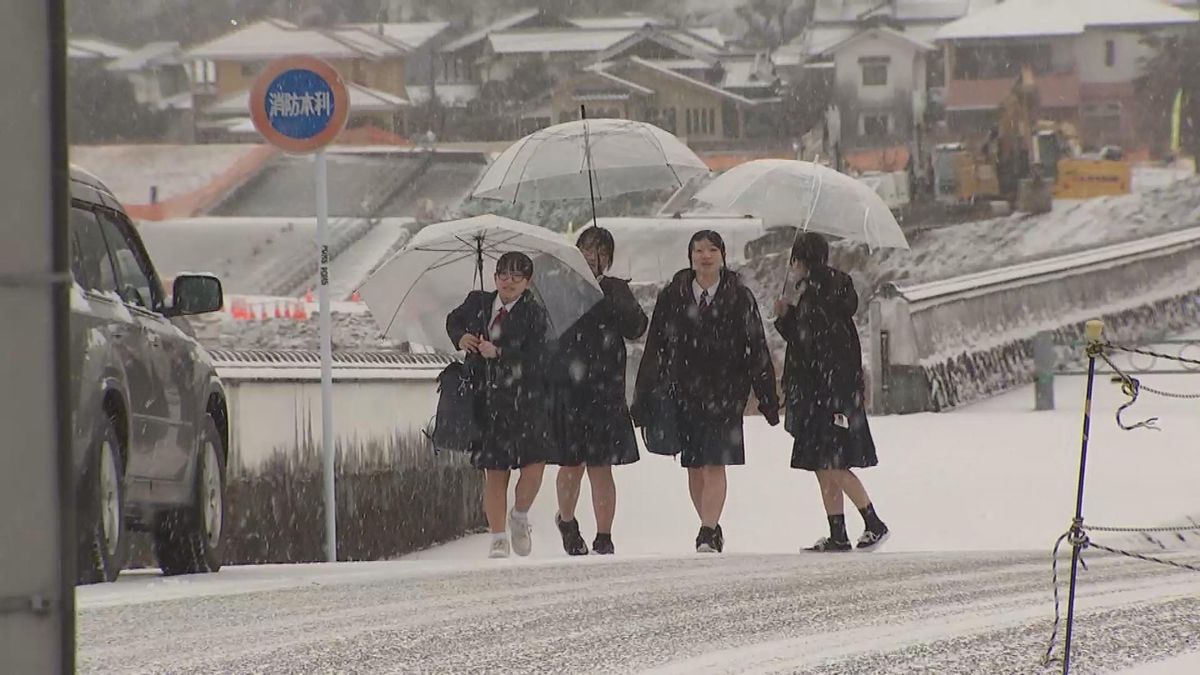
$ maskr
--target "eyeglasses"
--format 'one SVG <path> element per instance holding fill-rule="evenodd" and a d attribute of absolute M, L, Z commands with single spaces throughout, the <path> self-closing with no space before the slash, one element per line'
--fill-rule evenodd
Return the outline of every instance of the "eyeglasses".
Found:
<path fill-rule="evenodd" d="M 496 279 L 502 281 L 522 281 L 528 278 L 528 276 L 524 274 L 516 272 L 498 272 L 494 275 Z"/>

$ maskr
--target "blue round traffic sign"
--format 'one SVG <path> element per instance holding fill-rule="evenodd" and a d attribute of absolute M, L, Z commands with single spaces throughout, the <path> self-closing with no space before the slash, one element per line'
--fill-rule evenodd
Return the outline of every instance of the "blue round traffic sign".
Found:
<path fill-rule="evenodd" d="M 250 113 L 256 127 L 267 141 L 286 151 L 297 153 L 311 152 L 331 142 L 344 128 L 349 108 L 348 95 L 338 73 L 325 62 L 309 57 L 291 57 L 271 62 L 256 81 L 250 96 Z"/>

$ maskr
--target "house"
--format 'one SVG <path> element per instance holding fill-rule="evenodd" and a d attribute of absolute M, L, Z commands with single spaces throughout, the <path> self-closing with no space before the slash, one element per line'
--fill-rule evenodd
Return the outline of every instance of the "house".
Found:
<path fill-rule="evenodd" d="M 786 81 L 798 81 L 805 72 L 825 71 L 834 84 L 833 104 L 839 143 L 846 148 L 894 146 L 907 143 L 916 137 L 928 111 L 936 109 L 940 100 L 942 68 L 939 51 L 932 41 L 939 28 L 970 13 L 995 4 L 996 0 L 818 0 L 808 29 L 774 56 Z"/>
<path fill-rule="evenodd" d="M 182 49 L 178 42 L 168 41 L 150 42 L 105 65 L 108 71 L 124 75 L 131 82 L 137 103 L 159 110 L 190 110 L 192 101 L 188 68 L 185 67 Z"/>
<path fill-rule="evenodd" d="M 840 118 L 841 142 L 846 149 L 864 146 L 902 144 L 915 137 L 917 127 L 923 122 L 928 103 L 927 56 L 937 51 L 933 45 L 903 32 L 881 25 L 860 31 L 825 49 L 820 55 L 833 62 L 834 100 Z"/>
<path fill-rule="evenodd" d="M 566 29 L 574 26 L 564 19 L 537 9 L 529 9 L 510 15 L 443 45 L 437 52 L 440 63 L 437 74 L 437 83 L 480 85 L 483 80 L 478 72 L 477 67 L 488 44 L 489 36 L 497 32 L 519 29 L 550 28 Z"/>
<path fill-rule="evenodd" d="M 581 105 L 585 106 L 589 117 L 621 118 L 650 122 L 678 136 L 693 146 L 710 145 L 745 138 L 748 118 L 777 102 L 777 98 L 752 98 L 721 87 L 705 78 L 687 74 L 670 66 L 678 64 L 634 56 L 624 56 L 615 61 L 600 62 L 559 83 L 550 93 L 549 110 L 555 123 L 579 119 Z M 720 69 L 707 68 L 705 72 L 721 75 Z"/>
<path fill-rule="evenodd" d="M 381 125 L 385 131 L 404 133 L 404 112 L 410 105 L 407 95 L 409 57 L 418 49 L 404 39 L 416 41 L 441 31 L 436 25 L 358 24 L 306 29 L 278 19 L 265 19 L 186 50 L 184 58 L 192 64 L 192 90 L 198 137 L 206 139 L 226 138 L 232 129 L 244 129 L 248 114 L 246 107 L 234 114 L 260 71 L 269 61 L 286 56 L 307 55 L 326 60 L 359 95 L 356 100 L 373 102 L 370 110 L 355 109 L 356 97 L 352 95 L 348 126 Z"/>
<path fill-rule="evenodd" d="M 951 131 L 975 134 L 996 124 L 998 103 L 1010 92 L 1023 67 L 1030 67 L 1035 78 L 1040 117 L 1075 123 L 1085 145 L 1096 147 L 1108 144 L 1138 144 L 1136 80 L 1143 74 L 1143 62 L 1154 52 L 1143 40 L 1149 33 L 1169 33 L 1197 23 L 1197 15 L 1160 0 L 1009 0 L 941 27 L 935 37 L 944 52 L 946 116 Z"/>
<path fill-rule="evenodd" d="M 642 55 L 662 59 L 664 54 L 689 58 L 702 53 L 707 59 L 725 52 L 726 39 L 714 28 L 673 28 L 665 19 L 636 14 L 591 18 L 568 18 L 537 10 L 530 10 L 512 15 L 451 42 L 441 49 L 442 67 L 438 83 L 483 85 L 489 83 L 509 81 L 526 66 L 537 63 L 554 82 L 570 76 L 582 67 L 650 41 L 661 45 Z"/>
<path fill-rule="evenodd" d="M 779 79 L 768 55 L 760 53 L 736 53 L 727 49 L 720 33 L 711 29 L 681 29 L 646 24 L 593 56 L 594 62 L 559 80 L 549 93 L 549 98 L 536 109 L 542 125 L 579 118 L 581 105 L 586 106 L 589 116 L 631 119 L 650 122 L 695 144 L 713 144 L 745 138 L 755 127 L 755 121 L 777 104 Z"/>

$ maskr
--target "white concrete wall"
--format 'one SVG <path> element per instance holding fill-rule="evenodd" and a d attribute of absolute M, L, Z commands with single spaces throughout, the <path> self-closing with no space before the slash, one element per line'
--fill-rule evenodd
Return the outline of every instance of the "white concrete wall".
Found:
<path fill-rule="evenodd" d="M 229 463 L 231 476 L 244 472 L 252 474 L 277 452 L 291 454 L 309 439 L 318 447 L 322 437 L 320 381 L 258 380 L 239 380 L 222 373 L 228 393 L 232 431 Z M 435 377 L 438 371 L 430 370 L 427 378 L 394 380 L 386 379 L 335 381 L 333 398 L 334 442 L 346 448 L 379 444 L 385 447 L 398 435 L 419 432 L 436 410 L 437 397 Z"/>
<path fill-rule="evenodd" d="M 1075 57 L 1081 82 L 1088 83 L 1114 83 L 1131 81 L 1142 74 L 1143 61 L 1153 55 L 1154 50 L 1141 43 L 1141 37 L 1138 33 L 1109 30 L 1090 30 L 1074 40 Z M 1113 66 L 1108 66 L 1105 61 L 1106 42 L 1111 41 L 1115 44 L 1115 58 Z"/>
<path fill-rule="evenodd" d="M 916 79 L 914 61 L 918 61 L 916 49 L 895 40 L 868 35 L 842 49 L 835 55 L 836 85 L 839 91 L 852 89 L 862 107 L 867 108 L 873 105 L 882 106 L 889 105 L 900 92 L 907 100 L 911 99 L 910 93 L 919 86 L 923 89 L 923 73 L 919 83 Z M 863 86 L 861 65 L 858 60 L 864 57 L 890 57 L 887 84 L 883 86 Z"/>

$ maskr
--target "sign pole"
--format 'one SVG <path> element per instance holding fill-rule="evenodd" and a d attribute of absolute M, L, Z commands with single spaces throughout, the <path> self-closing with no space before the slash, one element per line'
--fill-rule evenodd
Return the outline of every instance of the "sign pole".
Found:
<path fill-rule="evenodd" d="M 333 428 L 332 389 L 332 324 L 330 289 L 327 174 L 326 147 L 345 127 L 350 105 L 348 93 L 340 75 L 326 62 L 307 56 L 292 56 L 270 62 L 259 75 L 250 93 L 250 113 L 255 127 L 269 143 L 287 152 L 297 154 L 314 154 L 314 177 L 317 219 L 316 237 L 319 277 L 318 321 L 321 371 L 322 468 L 325 523 L 325 553 L 327 562 L 337 562 L 337 519 L 335 473 L 336 457 Z"/>
<path fill-rule="evenodd" d="M 320 149 L 314 155 L 317 222 L 317 240 L 319 259 L 319 334 L 321 369 L 322 434 L 326 543 L 326 559 L 330 562 L 337 562 L 335 468 L 335 452 L 333 432 L 332 389 L 332 348 L 331 344 L 332 322 L 330 303 L 330 291 L 327 177 L 327 163 L 324 149 Z"/>

